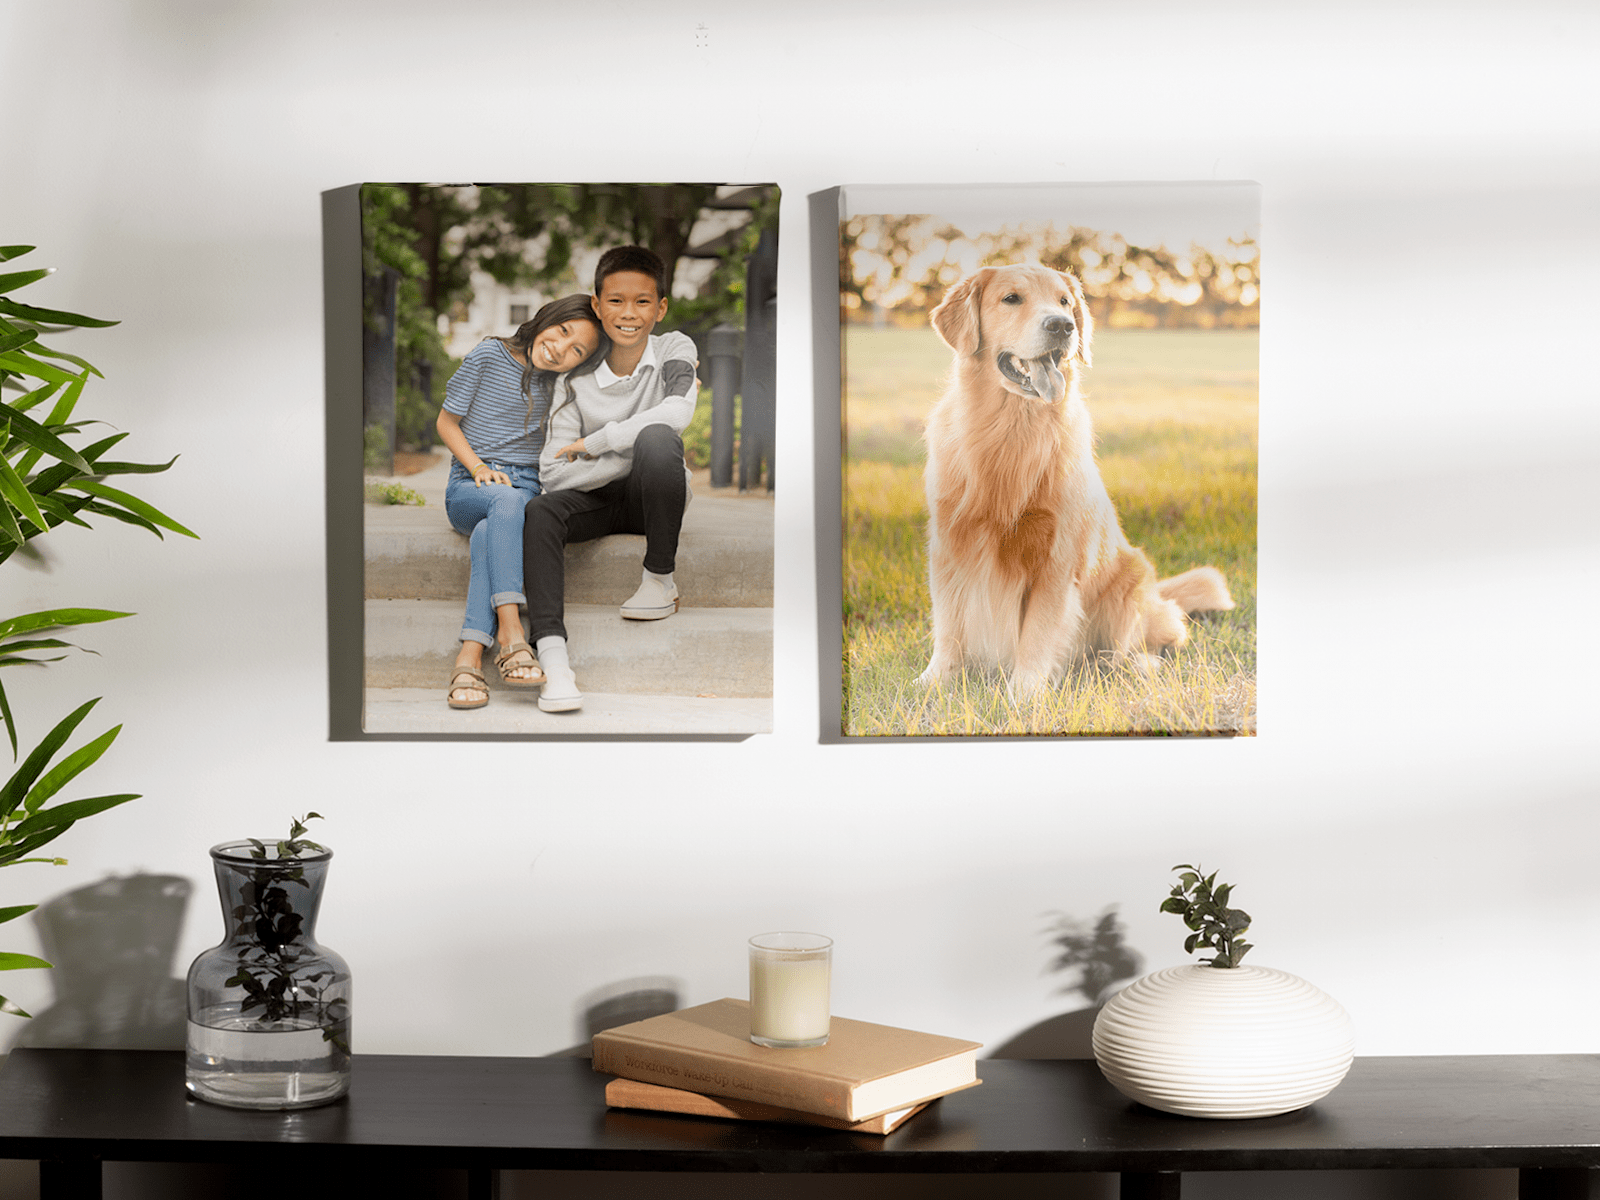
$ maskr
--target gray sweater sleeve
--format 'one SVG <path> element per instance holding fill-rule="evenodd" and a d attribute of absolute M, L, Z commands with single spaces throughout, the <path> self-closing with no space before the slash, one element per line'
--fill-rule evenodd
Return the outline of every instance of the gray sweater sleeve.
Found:
<path fill-rule="evenodd" d="M 586 452 L 596 455 L 630 450 L 640 430 L 651 424 L 666 424 L 680 435 L 692 419 L 698 398 L 697 390 L 693 387 L 697 357 L 693 341 L 684 334 L 675 332 L 662 336 L 660 376 L 667 393 L 659 402 L 623 420 L 609 423 L 584 437 Z"/>

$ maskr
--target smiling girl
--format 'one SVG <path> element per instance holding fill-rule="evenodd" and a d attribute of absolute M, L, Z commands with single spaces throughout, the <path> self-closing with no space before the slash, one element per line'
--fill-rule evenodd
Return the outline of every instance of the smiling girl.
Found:
<path fill-rule="evenodd" d="M 489 337 L 472 350 L 447 385 L 445 402 L 437 421 L 438 435 L 455 457 L 446 489 L 446 514 L 455 530 L 470 537 L 471 572 L 460 649 L 452 671 L 447 697 L 450 708 L 473 709 L 488 704 L 488 687 L 481 669 L 484 648 L 497 645 L 495 663 L 503 683 L 513 687 L 536 687 L 545 678 L 523 633 L 519 608 L 524 599 L 522 530 L 526 503 L 540 492 L 539 463 L 551 390 L 557 374 L 591 371 L 605 359 L 605 339 L 587 295 L 573 295 L 547 303 L 510 338 Z"/>

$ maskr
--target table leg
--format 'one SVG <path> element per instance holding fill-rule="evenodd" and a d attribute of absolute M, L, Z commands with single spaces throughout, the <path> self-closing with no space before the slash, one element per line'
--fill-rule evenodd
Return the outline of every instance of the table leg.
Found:
<path fill-rule="evenodd" d="M 1524 1168 L 1519 1171 L 1518 1200 L 1588 1200 L 1591 1194 L 1591 1184 L 1600 1173 L 1582 1168 Z"/>
<path fill-rule="evenodd" d="M 41 1200 L 102 1200 L 101 1163 L 96 1159 L 51 1160 L 47 1159 L 39 1163 L 40 1194 Z"/>
<path fill-rule="evenodd" d="M 1120 1200 L 1180 1200 L 1182 1173 L 1174 1171 L 1132 1172 L 1124 1171 L 1120 1177 Z"/>
<path fill-rule="evenodd" d="M 500 1185 L 500 1172 L 498 1168 L 486 1167 L 473 1167 L 468 1169 L 468 1181 L 467 1194 L 468 1200 L 499 1200 L 501 1194 Z"/>

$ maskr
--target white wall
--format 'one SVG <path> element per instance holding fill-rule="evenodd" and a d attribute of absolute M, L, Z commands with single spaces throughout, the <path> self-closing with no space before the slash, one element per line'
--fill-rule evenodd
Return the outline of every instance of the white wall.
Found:
<path fill-rule="evenodd" d="M 316 807 L 336 856 L 320 933 L 354 968 L 361 1051 L 536 1055 L 574 1044 L 585 998 L 636 977 L 669 977 L 689 1003 L 742 991 L 742 938 L 767 926 L 815 927 L 837 938 L 836 1011 L 997 1042 L 1072 1005 L 1046 974 L 1045 912 L 1087 916 L 1118 902 L 1151 969 L 1182 959 L 1178 922 L 1154 913 L 1175 861 L 1220 865 L 1257 918 L 1255 959 L 1310 977 L 1351 1009 L 1365 1054 L 1596 1051 L 1594 679 L 1596 391 L 1591 371 L 1600 261 L 1593 50 L 1600 13 L 1577 2 L 1371 6 L 815 3 L 782 13 L 728 0 L 604 4 L 6 3 L 0 9 L 7 131 L 2 240 L 35 242 L 60 273 L 24 298 L 124 320 L 68 342 L 102 367 L 84 409 L 130 430 L 129 457 L 183 456 L 140 491 L 204 535 L 162 542 L 119 526 L 52 534 L 49 569 L 0 572 L 0 612 L 73 603 L 135 609 L 139 617 L 83 633 L 100 653 L 5 681 L 29 744 L 83 697 L 104 694 L 97 725 L 127 724 L 92 780 L 145 798 L 73 830 L 61 844 L 72 865 L 0 872 L 0 905 L 43 899 L 110 875 L 170 872 L 196 881 L 174 973 L 220 933 L 206 847 Z M 783 188 L 776 733 L 737 744 L 329 744 L 325 737 L 320 191 L 362 180 L 775 179 Z M 1264 185 L 1259 739 L 1237 741 L 818 745 L 806 194 L 840 182 L 1253 179 Z M 51 1003 L 43 971 L 4 981 L 32 1009 Z M 25 920 L 5 927 L 6 948 L 28 949 Z"/>

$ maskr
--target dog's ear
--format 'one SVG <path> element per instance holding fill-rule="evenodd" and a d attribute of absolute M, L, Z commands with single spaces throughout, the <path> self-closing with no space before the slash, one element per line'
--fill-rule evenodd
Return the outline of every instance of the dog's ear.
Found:
<path fill-rule="evenodd" d="M 1078 344 L 1074 356 L 1086 366 L 1092 365 L 1091 352 L 1091 344 L 1093 333 L 1093 319 L 1087 300 L 1080 282 L 1069 273 L 1058 271 L 1072 299 L 1072 312 L 1079 331 Z"/>
<path fill-rule="evenodd" d="M 987 274 L 986 269 L 964 279 L 946 294 L 942 301 L 930 314 L 930 320 L 935 330 L 945 343 L 959 355 L 968 356 L 976 354 L 981 344 L 980 304 L 982 295 L 982 283 Z"/>

